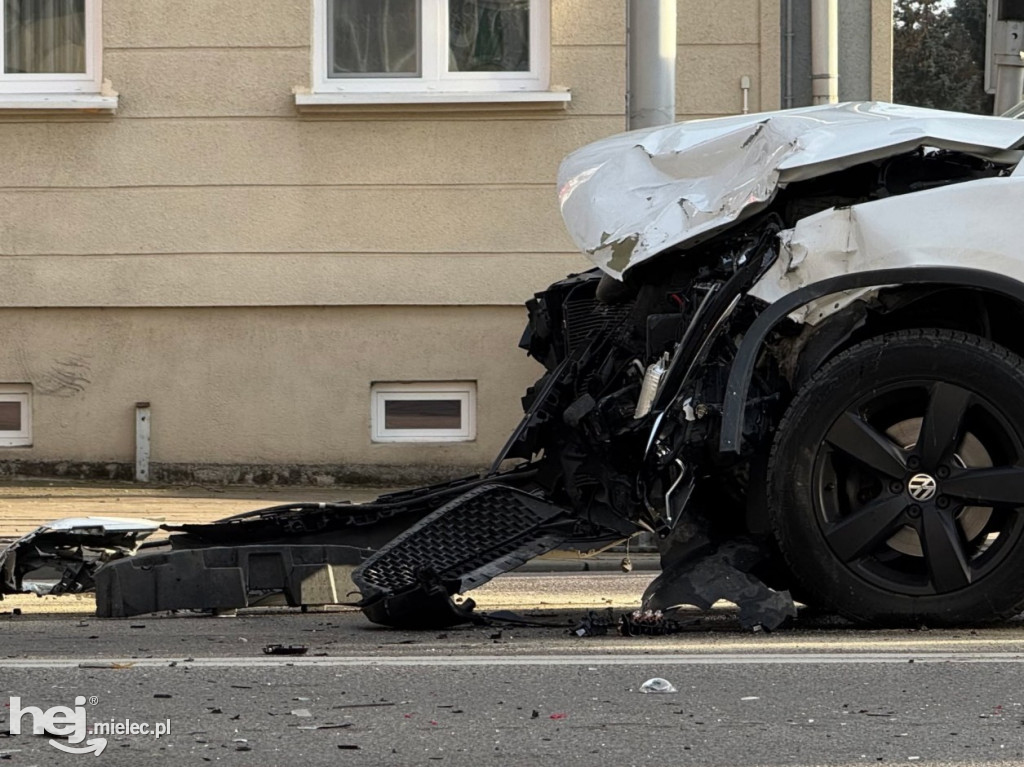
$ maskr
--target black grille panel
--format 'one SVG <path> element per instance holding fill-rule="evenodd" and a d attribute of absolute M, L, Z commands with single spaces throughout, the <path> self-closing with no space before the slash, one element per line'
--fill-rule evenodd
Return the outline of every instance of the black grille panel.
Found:
<path fill-rule="evenodd" d="M 468 492 L 434 512 L 381 549 L 352 575 L 364 598 L 383 594 L 394 594 L 417 586 L 419 572 L 429 569 L 445 580 L 461 580 L 465 591 L 557 545 L 565 536 L 552 530 L 550 523 L 565 514 L 564 510 L 516 489 L 499 485 L 487 485 Z"/>
<path fill-rule="evenodd" d="M 601 303 L 594 298 L 571 299 L 564 302 L 564 316 L 568 354 L 572 353 L 580 346 L 589 342 L 595 334 L 600 332 L 609 325 L 617 325 L 627 318 L 633 307 L 632 303 L 610 305 Z"/>

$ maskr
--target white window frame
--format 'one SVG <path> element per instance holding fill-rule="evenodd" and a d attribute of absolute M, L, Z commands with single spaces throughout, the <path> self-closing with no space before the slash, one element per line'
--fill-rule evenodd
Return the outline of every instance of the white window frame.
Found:
<path fill-rule="evenodd" d="M 371 387 L 371 438 L 373 442 L 462 442 L 476 440 L 476 382 L 456 382 L 384 383 L 374 383 Z M 398 400 L 432 400 L 458 400 L 461 404 L 461 429 L 386 429 L 385 408 L 387 402 Z"/>
<path fill-rule="evenodd" d="M 378 93 L 418 94 L 429 93 L 504 93 L 545 91 L 549 88 L 550 66 L 550 0 L 530 0 L 530 72 L 448 72 L 448 47 L 447 0 L 418 0 L 421 4 L 421 74 L 407 77 L 360 77 L 329 78 L 328 73 L 329 29 L 328 20 L 328 0 L 314 0 L 313 80 L 315 93 L 357 94 Z"/>
<path fill-rule="evenodd" d="M 32 444 L 32 387 L 28 384 L 0 384 L 0 402 L 19 402 L 21 406 L 21 430 L 0 430 L 0 447 L 11 447 L 28 446 Z"/>
<path fill-rule="evenodd" d="M 79 73 L 6 74 L 1 70 L 5 59 L 2 5 L 0 5 L 0 94 L 84 94 L 100 93 L 102 86 L 102 35 L 101 0 L 85 0 L 86 72 Z"/>

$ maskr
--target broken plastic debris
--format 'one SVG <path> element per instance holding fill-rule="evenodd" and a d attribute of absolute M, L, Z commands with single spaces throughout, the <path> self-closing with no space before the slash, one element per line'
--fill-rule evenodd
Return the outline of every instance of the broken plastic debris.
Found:
<path fill-rule="evenodd" d="M 291 715 L 298 717 L 311 717 L 312 715 L 309 709 L 296 709 L 291 711 Z"/>
<path fill-rule="evenodd" d="M 129 669 L 134 666 L 134 662 L 80 662 L 78 667 L 82 669 L 111 669 L 118 670 Z"/>
<path fill-rule="evenodd" d="M 308 651 L 308 647 L 304 645 L 293 645 L 271 644 L 263 648 L 263 653 L 270 655 L 303 655 Z"/>
<path fill-rule="evenodd" d="M 678 692 L 677 688 L 664 678 L 655 677 L 648 680 L 641 685 L 639 689 L 640 693 L 674 693 Z"/>
<path fill-rule="evenodd" d="M 683 629 L 683 625 L 678 621 L 665 617 L 661 610 L 638 610 L 631 613 L 622 615 L 618 623 L 618 633 L 623 636 L 659 636 L 680 633 Z"/>

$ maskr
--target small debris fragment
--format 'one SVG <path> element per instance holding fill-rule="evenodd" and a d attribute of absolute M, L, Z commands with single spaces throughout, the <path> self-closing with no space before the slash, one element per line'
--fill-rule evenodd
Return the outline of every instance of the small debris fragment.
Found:
<path fill-rule="evenodd" d="M 589 611 L 586 616 L 582 618 L 572 633 L 579 637 L 583 637 L 604 636 L 608 634 L 611 627 L 616 623 L 609 609 L 604 616 L 594 611 Z"/>
<path fill-rule="evenodd" d="M 675 693 L 679 691 L 670 682 L 663 678 L 656 677 L 648 680 L 641 685 L 639 689 L 640 693 Z"/>
<path fill-rule="evenodd" d="M 618 624 L 618 633 L 623 636 L 660 636 L 678 633 L 683 630 L 683 625 L 678 621 L 665 617 L 661 610 L 638 610 L 621 617 Z"/>
<path fill-rule="evenodd" d="M 360 746 L 352 744 L 338 744 L 337 747 L 338 749 L 347 750 L 360 750 L 361 748 Z"/>
<path fill-rule="evenodd" d="M 741 698 L 741 701 L 751 701 L 760 700 L 760 696 L 747 696 Z"/>
<path fill-rule="evenodd" d="M 293 645 L 271 644 L 263 648 L 264 653 L 270 655 L 302 655 L 307 653 L 309 648 L 305 645 Z"/>
<path fill-rule="evenodd" d="M 118 670 L 129 669 L 133 667 L 135 663 L 129 662 L 84 662 L 79 663 L 78 667 L 84 669 L 111 669 Z"/>
<path fill-rule="evenodd" d="M 550 719 L 555 720 L 559 720 L 567 718 L 567 713 L 554 713 L 549 716 Z"/>
<path fill-rule="evenodd" d="M 309 709 L 295 709 L 290 712 L 292 716 L 301 717 L 312 717 L 312 714 Z"/>
<path fill-rule="evenodd" d="M 162 693 L 156 693 L 152 696 L 157 699 L 168 699 L 172 698 L 172 694 Z"/>

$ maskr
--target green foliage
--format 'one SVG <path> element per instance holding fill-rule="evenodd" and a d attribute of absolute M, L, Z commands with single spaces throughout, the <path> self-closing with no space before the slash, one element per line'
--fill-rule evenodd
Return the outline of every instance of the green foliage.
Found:
<path fill-rule="evenodd" d="M 984 90 L 984 64 L 987 0 L 958 0 L 950 7 L 942 0 L 894 0 L 894 100 L 899 103 L 941 109 L 982 114 L 992 114 L 992 99 Z"/>

